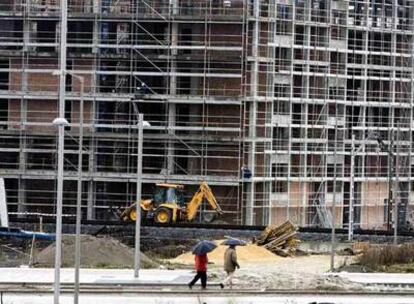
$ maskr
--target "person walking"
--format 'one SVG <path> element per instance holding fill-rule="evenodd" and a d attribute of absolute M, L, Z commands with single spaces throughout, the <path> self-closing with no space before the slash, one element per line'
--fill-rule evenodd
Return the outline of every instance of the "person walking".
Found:
<path fill-rule="evenodd" d="M 240 267 L 237 261 L 237 257 L 235 245 L 230 245 L 228 249 L 225 251 L 224 258 L 224 269 L 227 274 L 226 278 L 220 285 L 221 288 L 224 288 L 224 286 L 229 285 L 231 289 L 233 286 L 233 278 L 235 271 L 236 267 L 238 270 Z"/>
<path fill-rule="evenodd" d="M 201 280 L 202 289 L 206 289 L 207 283 L 207 267 L 208 259 L 207 254 L 204 254 L 200 255 L 195 255 L 195 266 L 196 274 L 193 279 L 190 283 L 188 283 L 189 288 L 192 289 L 192 288 L 199 279 Z"/>

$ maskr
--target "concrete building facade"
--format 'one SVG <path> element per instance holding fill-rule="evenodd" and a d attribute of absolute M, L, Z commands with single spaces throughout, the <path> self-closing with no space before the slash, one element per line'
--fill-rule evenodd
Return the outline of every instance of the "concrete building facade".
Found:
<path fill-rule="evenodd" d="M 79 99 L 85 99 L 85 125 L 82 199 L 84 217 L 90 219 L 109 219 L 109 206 L 126 206 L 134 200 L 137 160 L 137 114 L 142 113 L 151 126 L 144 131 L 143 194 L 149 196 L 155 182 L 185 183 L 190 194 L 203 179 L 210 184 L 225 212 L 224 221 L 235 224 L 258 225 L 281 222 L 288 218 L 301 226 L 329 226 L 334 215 L 338 227 L 346 227 L 350 224 L 365 228 L 384 228 L 389 220 L 389 198 L 399 206 L 399 219 L 402 225 L 410 218 L 412 194 L 411 151 L 413 133 L 413 0 L 363 0 L 359 1 L 331 0 L 194 0 L 68 0 L 67 70 L 85 78 L 85 94 L 81 97 L 79 81 L 67 74 L 65 115 L 71 124 L 66 128 L 65 156 L 64 212 L 69 215 L 74 213 L 76 199 L 77 153 L 79 130 Z M 52 73 L 59 69 L 60 19 L 60 0 L 4 0 L 0 5 L 0 176 L 5 178 L 9 208 L 14 216 L 27 216 L 25 212 L 52 214 L 55 206 L 57 129 L 51 123 L 57 116 L 59 78 Z"/>

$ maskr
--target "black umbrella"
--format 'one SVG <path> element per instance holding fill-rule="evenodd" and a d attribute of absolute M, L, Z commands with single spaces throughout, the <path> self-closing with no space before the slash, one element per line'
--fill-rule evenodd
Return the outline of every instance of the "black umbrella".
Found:
<path fill-rule="evenodd" d="M 245 246 L 246 244 L 246 242 L 235 238 L 229 238 L 227 239 L 221 243 L 221 245 L 234 246 Z"/>
<path fill-rule="evenodd" d="M 196 255 L 203 255 L 208 253 L 214 250 L 217 246 L 214 242 L 205 240 L 198 242 L 192 249 L 192 253 Z"/>

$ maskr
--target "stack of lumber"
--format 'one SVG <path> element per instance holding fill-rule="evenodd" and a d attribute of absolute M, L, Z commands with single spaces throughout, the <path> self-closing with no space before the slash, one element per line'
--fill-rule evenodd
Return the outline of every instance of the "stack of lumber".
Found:
<path fill-rule="evenodd" d="M 360 254 L 366 252 L 370 247 L 370 243 L 368 242 L 354 242 L 352 245 L 352 254 Z"/>
<path fill-rule="evenodd" d="M 287 221 L 282 224 L 278 226 L 272 225 L 267 227 L 257 239 L 256 244 L 264 247 L 270 251 L 280 256 L 286 257 L 287 256 L 293 256 L 300 241 L 297 237 L 297 232 L 298 228 L 289 221 Z"/>

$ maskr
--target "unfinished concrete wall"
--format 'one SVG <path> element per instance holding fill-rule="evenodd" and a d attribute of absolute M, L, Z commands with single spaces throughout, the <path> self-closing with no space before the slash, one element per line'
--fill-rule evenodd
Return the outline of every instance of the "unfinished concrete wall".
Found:
<path fill-rule="evenodd" d="M 383 205 L 385 200 L 388 199 L 388 183 L 384 182 L 362 182 L 361 192 L 362 190 L 361 199 L 362 208 L 361 213 L 361 227 L 366 229 L 375 228 L 386 228 L 383 222 L 386 222 L 386 218 Z"/>

